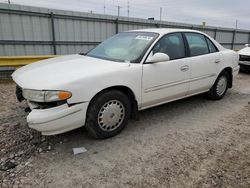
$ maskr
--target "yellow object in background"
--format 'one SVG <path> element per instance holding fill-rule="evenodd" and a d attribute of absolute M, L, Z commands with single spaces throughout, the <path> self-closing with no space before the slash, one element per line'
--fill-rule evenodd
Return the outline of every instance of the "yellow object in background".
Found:
<path fill-rule="evenodd" d="M 40 56 L 0 56 L 0 67 L 12 67 L 17 68 L 34 62 L 50 58 L 55 57 L 57 57 L 54 55 L 44 55 Z"/>

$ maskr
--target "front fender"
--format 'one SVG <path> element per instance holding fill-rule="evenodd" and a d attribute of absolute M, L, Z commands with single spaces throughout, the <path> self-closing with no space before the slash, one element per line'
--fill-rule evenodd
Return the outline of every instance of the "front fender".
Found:
<path fill-rule="evenodd" d="M 141 64 L 131 64 L 131 65 L 124 69 L 122 69 L 115 71 L 100 74 L 94 75 L 80 79 L 72 83 L 68 84 L 67 84 L 66 88 L 67 90 L 72 92 L 72 97 L 67 101 L 69 104 L 74 103 L 85 102 L 89 102 L 96 94 L 105 89 L 108 88 L 116 86 L 125 86 L 131 89 L 134 94 L 137 101 L 140 102 L 141 100 L 141 90 L 142 72 L 142 68 Z"/>

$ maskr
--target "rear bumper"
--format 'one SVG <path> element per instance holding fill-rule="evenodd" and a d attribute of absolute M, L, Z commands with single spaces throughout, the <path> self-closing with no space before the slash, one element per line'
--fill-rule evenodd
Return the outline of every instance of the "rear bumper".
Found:
<path fill-rule="evenodd" d="M 30 128 L 34 129 L 40 132 L 44 135 L 54 135 L 66 132 L 75 129 L 84 125 L 85 123 L 86 114 L 88 103 L 87 101 L 86 103 L 82 103 L 74 105 L 69 107 L 68 104 L 61 105 L 53 108 L 45 109 L 33 109 L 29 114 L 27 117 L 27 121 Z"/>

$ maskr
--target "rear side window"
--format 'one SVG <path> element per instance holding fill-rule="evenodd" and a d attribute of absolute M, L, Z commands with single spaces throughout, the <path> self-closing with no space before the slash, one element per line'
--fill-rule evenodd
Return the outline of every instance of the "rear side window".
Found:
<path fill-rule="evenodd" d="M 207 38 L 206 38 L 209 49 L 210 53 L 214 53 L 218 51 L 214 44 Z"/>
<path fill-rule="evenodd" d="M 185 51 L 184 42 L 181 33 L 173 33 L 162 37 L 159 41 L 155 46 L 152 51 L 153 51 L 153 55 L 154 54 L 158 52 L 159 52 L 167 54 L 170 58 L 170 60 L 179 59 L 185 57 Z"/>
<path fill-rule="evenodd" d="M 186 36 L 190 51 L 190 56 L 197 56 L 202 55 L 210 53 L 209 52 L 208 46 L 205 38 L 203 35 L 195 33 L 185 33 L 185 37 Z"/>

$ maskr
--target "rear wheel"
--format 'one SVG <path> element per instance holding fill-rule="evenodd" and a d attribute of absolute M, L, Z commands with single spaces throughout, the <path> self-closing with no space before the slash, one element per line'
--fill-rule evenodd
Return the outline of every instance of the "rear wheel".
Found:
<path fill-rule="evenodd" d="M 213 100 L 218 100 L 223 98 L 226 93 L 228 89 L 230 80 L 228 79 L 230 79 L 228 73 L 225 71 L 223 71 L 218 77 L 213 86 L 208 93 L 208 97 Z"/>
<path fill-rule="evenodd" d="M 121 92 L 117 90 L 109 90 L 97 96 L 91 103 L 88 109 L 87 113 L 87 117 L 86 121 L 85 126 L 90 136 L 97 138 L 108 138 L 117 135 L 126 125 L 130 116 L 130 109 L 131 109 L 129 100 L 126 95 Z"/>

